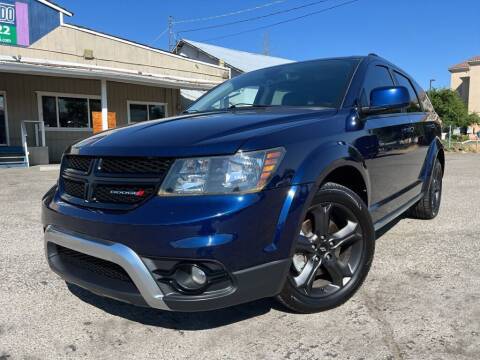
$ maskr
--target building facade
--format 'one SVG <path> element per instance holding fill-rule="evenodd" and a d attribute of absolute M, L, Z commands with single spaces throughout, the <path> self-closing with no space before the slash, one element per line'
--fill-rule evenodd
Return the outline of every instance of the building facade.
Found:
<path fill-rule="evenodd" d="M 259 69 L 292 62 L 294 61 L 288 59 L 266 55 L 242 51 L 190 40 L 182 39 L 177 44 L 173 52 L 188 58 L 193 59 L 212 64 L 223 65 L 231 70 L 231 77 L 237 76 L 243 73 Z"/>
<path fill-rule="evenodd" d="M 292 60 L 276 57 L 237 50 L 185 39 L 181 39 L 177 44 L 173 52 L 184 57 L 216 65 L 224 66 L 230 70 L 230 77 L 232 78 L 247 72 L 282 64 L 293 62 Z M 182 106 L 187 107 L 205 92 L 185 89 L 181 91 Z"/>
<path fill-rule="evenodd" d="M 461 98 L 464 100 L 468 107 L 470 113 L 480 113 L 480 56 L 475 56 L 461 63 L 455 65 L 449 68 L 449 72 L 451 73 L 451 89 L 457 91 Z"/>
<path fill-rule="evenodd" d="M 198 61 L 65 22 L 72 13 L 46 0 L 2 0 L 0 7 L 0 150 L 27 144 L 31 153 L 42 150 L 47 153 L 50 162 L 58 162 L 65 148 L 74 142 L 92 135 L 95 125 L 97 130 L 175 115 L 181 111 L 180 89 L 207 90 L 230 78 L 230 70 L 222 66 Z"/>

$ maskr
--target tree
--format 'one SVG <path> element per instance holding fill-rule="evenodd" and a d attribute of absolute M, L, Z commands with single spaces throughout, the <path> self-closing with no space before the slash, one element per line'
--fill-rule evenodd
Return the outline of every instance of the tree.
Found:
<path fill-rule="evenodd" d="M 475 113 L 469 114 L 467 106 L 458 94 L 457 92 L 449 89 L 433 89 L 428 92 L 428 95 L 437 113 L 441 118 L 445 126 L 453 125 L 451 127 L 466 127 L 474 123 L 480 123 L 480 117 Z"/>

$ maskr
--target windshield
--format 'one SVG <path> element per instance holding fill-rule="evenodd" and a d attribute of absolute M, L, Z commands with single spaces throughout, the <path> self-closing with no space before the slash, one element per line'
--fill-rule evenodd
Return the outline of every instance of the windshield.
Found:
<path fill-rule="evenodd" d="M 187 111 L 189 113 L 231 109 L 245 107 L 280 106 L 338 108 L 343 99 L 349 83 L 359 60 L 351 58 L 337 59 L 319 60 L 282 65 L 250 72 L 232 79 L 215 88 L 195 102 Z"/>

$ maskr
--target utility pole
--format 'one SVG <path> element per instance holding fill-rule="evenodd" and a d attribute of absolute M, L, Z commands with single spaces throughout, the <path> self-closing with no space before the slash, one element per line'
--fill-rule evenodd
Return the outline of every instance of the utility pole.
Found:
<path fill-rule="evenodd" d="M 269 33 L 268 31 L 264 33 L 263 42 L 263 54 L 268 56 L 269 54 L 270 56 L 270 42 Z"/>
<path fill-rule="evenodd" d="M 168 45 L 169 51 L 173 51 L 175 45 L 174 42 L 175 42 L 174 35 L 174 30 L 173 28 L 174 24 L 174 20 L 173 16 L 169 16 L 168 19 L 168 30 L 169 36 Z"/>
<path fill-rule="evenodd" d="M 433 79 L 430 79 L 430 83 L 429 88 L 430 92 L 432 89 L 432 83 L 437 80 Z"/>

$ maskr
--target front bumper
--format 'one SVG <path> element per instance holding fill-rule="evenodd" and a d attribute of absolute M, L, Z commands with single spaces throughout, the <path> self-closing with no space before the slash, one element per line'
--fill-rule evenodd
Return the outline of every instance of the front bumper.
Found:
<path fill-rule="evenodd" d="M 67 281 L 91 291 L 97 294 L 140 306 L 146 306 L 163 310 L 182 311 L 202 311 L 211 310 L 243 303 L 257 299 L 276 295 L 280 292 L 290 266 L 290 259 L 275 261 L 236 272 L 231 273 L 232 285 L 222 291 L 207 295 L 183 295 L 171 292 L 156 281 L 150 270 L 139 255 L 128 246 L 90 237 L 55 227 L 50 225 L 46 228 L 44 237 L 46 256 L 51 269 Z M 128 276 L 129 280 L 118 280 L 118 276 L 104 276 L 100 272 L 76 267 L 70 263 L 64 261 L 59 249 L 69 249 L 92 258 L 104 260 L 106 264 L 113 264 L 125 271 Z"/>
<path fill-rule="evenodd" d="M 199 311 L 216 309 L 275 295 L 280 292 L 291 262 L 292 241 L 298 233 L 305 206 L 311 193 L 312 184 L 307 184 L 242 195 L 165 198 L 156 197 L 129 211 L 112 211 L 85 208 L 65 202 L 53 188 L 43 199 L 42 220 L 45 231 L 45 246 L 50 267 L 65 280 L 98 294 L 137 305 L 176 311 Z M 221 269 L 225 275 L 223 280 L 202 293 L 186 294 L 163 282 L 160 270 L 165 272 L 181 263 L 200 264 L 217 271 Z"/>

